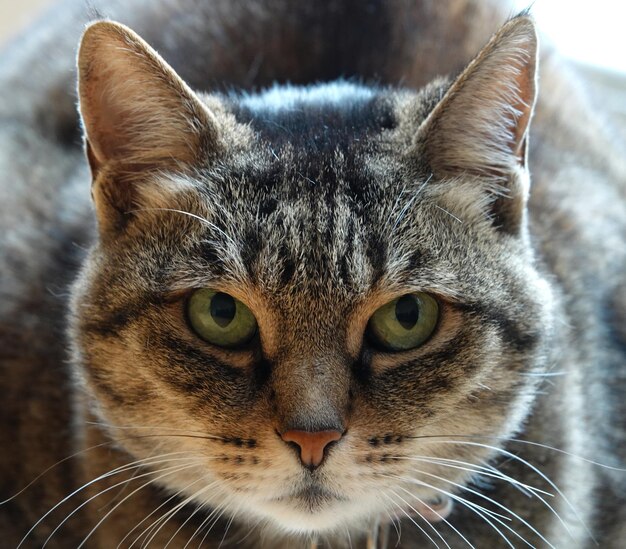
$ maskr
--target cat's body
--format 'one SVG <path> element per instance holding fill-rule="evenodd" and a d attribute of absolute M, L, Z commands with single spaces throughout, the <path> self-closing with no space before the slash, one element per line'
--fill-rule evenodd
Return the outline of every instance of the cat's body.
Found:
<path fill-rule="evenodd" d="M 220 519 L 204 541 L 209 547 L 238 542 L 275 547 L 308 543 L 276 528 L 276 524 L 320 536 L 334 546 L 363 543 L 385 497 L 407 510 L 423 503 L 393 484 L 406 458 L 419 457 L 410 437 L 445 435 L 437 455 L 440 467 L 421 477 L 426 482 L 490 462 L 512 478 L 555 494 L 529 497 L 489 469 L 473 469 L 487 483 L 471 492 L 447 484 L 455 493 L 505 516 L 509 508 L 518 518 L 482 517 L 457 501 L 447 524 L 407 518 L 400 510 L 402 547 L 450 546 L 507 547 L 498 530 L 514 545 L 592 547 L 620 548 L 626 541 L 626 472 L 591 464 L 580 456 L 614 468 L 624 467 L 626 426 L 626 169 L 623 145 L 571 85 L 572 78 L 549 56 L 543 64 L 528 156 L 532 180 L 525 235 L 524 195 L 486 203 L 470 185 L 481 177 L 490 179 L 500 166 L 462 180 L 464 204 L 456 204 L 458 188 L 438 184 L 451 172 L 440 122 L 413 145 L 414 123 L 425 120 L 452 82 L 439 79 L 416 99 L 411 92 L 341 82 L 302 90 L 278 88 L 261 96 L 206 98 L 214 118 L 192 104 L 193 113 L 221 137 L 205 131 L 198 144 L 176 143 L 176 127 L 168 134 L 174 155 L 200 169 L 174 184 L 166 179 L 124 209 L 152 208 L 126 225 L 99 199 L 100 240 L 73 291 L 72 326 L 68 342 L 69 288 L 97 235 L 73 94 L 73 51 L 84 22 L 82 11 L 71 6 L 7 53 L 0 66 L 0 180 L 2 274 L 0 315 L 2 499 L 11 497 L 45 471 L 29 488 L 0 507 L 0 532 L 6 546 L 13 546 L 65 496 L 104 473 L 143 457 L 162 467 L 156 456 L 205 443 L 221 479 L 237 497 L 224 515 L 190 506 L 140 540 L 182 548 L 204 520 Z M 201 7 L 194 2 L 135 2 L 107 8 L 103 15 L 128 23 L 153 45 L 193 89 L 209 90 L 270 85 L 275 81 L 299 84 L 355 77 L 418 90 L 439 75 L 460 71 L 504 20 L 487 2 L 450 2 L 435 8 L 424 2 L 224 2 Z M 169 507 L 184 501 L 188 492 L 151 514 L 177 490 L 192 486 L 195 477 L 174 476 L 132 492 L 156 476 L 149 468 L 118 473 L 89 485 L 47 516 L 24 541 L 25 547 L 39 547 L 63 519 L 77 510 L 51 538 L 49 546 L 76 547 L 110 510 L 87 543 L 98 548 L 129 544 Z M 425 289 L 450 299 L 431 353 L 401 365 L 355 350 L 366 319 L 394 288 Z M 178 325 L 179 293 L 218 281 L 256 311 L 263 340 L 262 357 L 206 350 Z M 305 424 L 314 429 L 348 428 L 311 483 L 279 433 Z M 115 143 L 94 136 L 103 123 L 89 87 L 98 34 L 83 50 L 83 114 L 90 140 L 96 204 L 112 174 L 104 159 Z M 312 509 L 329 497 L 323 490 L 347 490 L 344 500 L 306 525 L 296 495 L 286 510 L 280 500 L 258 503 L 285 482 L 283 471 L 299 486 Z M 220 437 L 209 442 L 173 436 L 182 432 Z M 413 147 L 422 152 L 412 162 L 398 152 Z M 171 161 L 163 154 L 144 163 L 161 167 Z M 188 146 L 202 151 L 202 161 L 186 158 Z M 567 496 L 567 501 L 530 466 L 547 476 Z M 334 515 L 342 517 L 335 531 L 324 532 Z M 193 197 L 208 179 L 217 187 Z M 80 504 L 108 487 L 113 488 L 82 508 Z M 180 211 L 209 219 L 210 239 L 203 222 Z M 179 183 L 184 196 L 167 202 Z M 504 443 L 503 435 L 530 441 Z M 532 97 L 530 80 L 520 88 Z M 150 144 L 159 152 L 158 131 Z M 131 484 L 114 486 L 134 474 Z"/>

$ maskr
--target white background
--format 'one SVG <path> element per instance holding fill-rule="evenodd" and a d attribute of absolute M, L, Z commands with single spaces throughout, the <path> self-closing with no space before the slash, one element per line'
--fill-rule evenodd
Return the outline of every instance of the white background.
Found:
<path fill-rule="evenodd" d="M 531 12 L 535 17 L 541 29 L 558 47 L 563 54 L 583 62 L 619 71 L 626 72 L 626 0 L 537 0 L 531 4 L 531 0 L 522 1 L 517 0 L 518 8 L 522 9 L 532 5 Z"/>

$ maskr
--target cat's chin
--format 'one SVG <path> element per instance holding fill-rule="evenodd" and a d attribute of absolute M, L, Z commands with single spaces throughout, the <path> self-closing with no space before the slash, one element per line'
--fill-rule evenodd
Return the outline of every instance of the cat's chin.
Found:
<path fill-rule="evenodd" d="M 307 534 L 326 533 L 366 525 L 371 518 L 381 512 L 380 505 L 373 501 L 355 501 L 337 498 L 330 498 L 314 501 L 307 497 L 295 496 L 265 501 L 256 509 L 257 513 L 267 519 L 278 529 L 294 534 Z"/>

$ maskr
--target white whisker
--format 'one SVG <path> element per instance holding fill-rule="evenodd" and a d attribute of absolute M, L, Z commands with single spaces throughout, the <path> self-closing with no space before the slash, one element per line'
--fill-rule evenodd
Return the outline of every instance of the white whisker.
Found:
<path fill-rule="evenodd" d="M 346 538 L 348 542 L 348 547 L 349 549 L 353 549 L 352 539 L 350 533 L 350 532 L 348 527 L 345 528 L 346 534 Z"/>
<path fill-rule="evenodd" d="M 563 499 L 567 505 L 572 511 L 578 520 L 580 524 L 584 527 L 591 539 L 595 542 L 595 539 L 577 511 L 566 496 L 550 478 L 536 467 L 526 460 L 502 448 L 470 441 L 439 441 L 439 443 L 468 445 L 492 450 L 503 454 L 519 462 L 528 467 L 548 483 Z M 572 539 L 575 539 L 569 527 L 553 507 L 538 495 L 537 496 L 555 516 L 566 530 Z"/>
<path fill-rule="evenodd" d="M 465 471 L 501 480 L 508 482 L 516 487 L 525 491 L 525 494 L 531 497 L 535 492 L 554 497 L 554 494 L 529 485 L 521 482 L 500 471 L 493 467 L 479 465 L 452 459 L 435 457 L 421 456 L 413 456 L 407 457 L 399 456 L 394 459 L 403 460 L 418 461 Z"/>
<path fill-rule="evenodd" d="M 398 487 L 407 494 L 415 499 L 421 504 L 423 505 L 436 515 L 456 533 L 460 536 L 459 537 L 473 549 L 476 549 L 458 529 L 449 521 L 433 508 L 420 498 L 403 487 Z"/>
<path fill-rule="evenodd" d="M 448 549 L 451 549 L 449 544 L 446 541 L 441 534 L 430 521 L 423 517 L 423 515 L 418 511 L 408 502 L 401 496 L 394 491 L 391 492 L 406 505 L 415 513 L 421 518 L 423 519 L 427 526 L 429 526 L 437 535 L 443 542 Z"/>
<path fill-rule="evenodd" d="M 117 441 L 109 441 L 97 444 L 76 452 L 59 460 L 45 469 L 16 493 L 8 498 L 0 502 L 0 507 L 18 497 L 31 486 L 54 468 L 70 460 L 90 451 L 98 449 L 106 446 L 110 446 L 121 440 L 122 441 L 128 439 L 124 438 Z M 136 437 L 128 437 L 132 439 Z"/>
<path fill-rule="evenodd" d="M 194 516 L 202 509 L 204 505 L 198 504 L 193 512 L 183 521 L 179 527 L 170 538 L 166 544 L 165 543 L 164 549 L 166 549 L 188 522 L 193 519 Z M 208 485 L 208 488 L 213 488 L 219 484 L 217 480 Z M 195 496 L 199 495 L 197 492 Z"/>
<path fill-rule="evenodd" d="M 245 540 L 248 539 L 253 532 L 258 529 L 259 525 L 266 519 L 260 518 L 257 521 L 248 528 L 248 531 L 244 537 L 239 539 L 235 541 L 234 546 L 236 547 L 242 545 Z M 182 549 L 186 549 L 187 545 Z"/>
<path fill-rule="evenodd" d="M 233 522 L 235 516 L 241 509 L 242 505 L 241 502 L 236 512 L 232 512 L 229 520 L 227 524 L 223 535 L 217 549 L 221 549 L 222 545 L 223 545 L 226 538 L 229 530 Z"/>
<path fill-rule="evenodd" d="M 433 538 L 427 533 L 425 529 L 421 526 L 396 502 L 389 496 L 384 492 L 380 493 L 385 497 L 412 522 L 435 546 L 439 549 L 439 546 Z M 399 497 L 395 492 L 391 491 L 391 493 L 397 497 Z M 418 512 L 418 516 L 422 516 Z"/>
<path fill-rule="evenodd" d="M 567 372 L 563 371 L 558 371 L 560 372 L 529 372 L 521 373 L 520 375 L 528 377 L 533 377 L 544 378 L 557 377 L 567 375 Z"/>
<path fill-rule="evenodd" d="M 204 543 L 205 539 L 207 538 L 210 533 L 212 529 L 218 522 L 226 510 L 227 505 L 226 502 L 223 506 L 223 507 L 219 513 L 214 519 L 212 523 L 210 524 L 208 529 L 201 540 L 198 546 L 200 549 Z M 194 535 L 195 537 L 195 532 Z"/>
<path fill-rule="evenodd" d="M 434 206 L 446 214 L 459 223 L 463 223 L 461 219 L 456 216 L 444 208 L 440 206 L 435 204 Z"/>
<path fill-rule="evenodd" d="M 131 481 L 131 479 L 127 479 L 104 489 L 90 497 L 79 505 L 69 514 L 58 525 L 47 538 L 43 545 L 44 548 L 53 536 L 62 526 L 68 520 L 77 512 L 96 498 L 109 491 Z M 159 474 L 165 471 L 169 472 L 157 478 L 156 480 L 193 466 L 194 465 L 177 465 L 175 466 L 155 471 L 150 471 L 133 478 L 132 480 L 137 480 L 149 475 Z"/>
<path fill-rule="evenodd" d="M 149 460 L 160 459 L 166 456 L 185 454 L 189 452 L 175 452 L 150 458 L 146 458 L 122 465 L 107 472 L 84 484 L 66 496 L 45 513 L 33 525 L 24 536 L 18 545 L 16 549 L 20 548 L 28 537 L 42 521 L 63 504 L 80 492 L 95 483 L 107 478 L 146 464 L 146 463 L 151 464 L 153 462 Z"/>
<path fill-rule="evenodd" d="M 132 533 L 136 530 L 147 520 L 165 506 L 171 501 L 177 497 L 183 492 L 195 484 L 204 479 L 200 478 L 188 484 L 167 498 L 158 506 L 146 516 L 138 523 L 122 538 L 118 544 L 116 549 L 120 549 L 124 541 L 129 538 Z"/>
<path fill-rule="evenodd" d="M 447 482 L 461 489 L 473 494 L 486 500 L 509 513 L 516 519 L 526 526 L 534 533 L 544 541 L 547 545 L 553 549 L 555 549 L 553 545 L 534 527 L 528 522 L 520 516 L 504 505 L 474 489 L 468 487 L 448 480 L 442 477 L 428 473 L 423 471 L 415 470 L 416 472 L 427 475 L 442 481 Z M 536 496 L 546 505 L 548 504 L 539 495 Z"/>
<path fill-rule="evenodd" d="M 474 503 L 469 501 L 462 497 L 437 487 L 431 485 L 425 482 L 409 477 L 401 477 L 393 475 L 383 475 L 389 478 L 403 481 L 422 486 L 436 491 L 443 494 L 469 509 L 471 511 L 475 513 L 492 528 L 493 528 L 511 549 L 515 549 L 510 541 L 493 523 L 489 517 L 506 527 L 510 529 L 506 524 L 501 521 L 498 517 L 509 519 L 505 517 Z"/>
<path fill-rule="evenodd" d="M 190 217 L 199 221 L 222 235 L 232 247 L 233 250 L 238 250 L 239 248 L 236 242 L 226 233 L 215 224 L 205 218 L 187 211 L 171 208 L 141 208 L 137 209 L 131 210 L 126 213 L 136 213 L 144 211 L 159 211 L 176 213 Z"/>
<path fill-rule="evenodd" d="M 196 464 L 191 463 L 186 466 L 182 467 L 182 469 L 176 469 L 159 476 L 156 478 L 150 480 L 134 490 L 128 495 L 108 511 L 103 518 L 99 520 L 97 524 L 93 528 L 86 536 L 78 547 L 80 549 L 103 522 L 118 508 L 126 501 L 135 494 L 150 485 L 166 477 L 185 469 L 191 468 Z M 203 463 L 198 458 L 197 463 Z M 130 481 L 134 480 L 132 476 L 129 480 Z M 158 472 L 164 471 L 162 470 Z"/>
<path fill-rule="evenodd" d="M 553 549 L 555 549 L 553 545 L 533 526 L 519 515 L 507 507 L 490 497 L 478 491 L 440 476 L 417 469 L 414 469 L 415 472 L 428 476 L 452 485 L 479 497 L 485 500 L 499 508 L 507 512 L 516 519 L 526 526 L 549 546 Z M 522 537 L 521 540 L 526 541 Z"/>
<path fill-rule="evenodd" d="M 86 421 L 85 424 L 93 425 L 110 429 L 123 430 L 131 430 L 148 429 L 158 431 L 153 435 L 140 435 L 136 438 L 151 436 L 159 437 L 160 436 L 185 436 L 203 438 L 210 440 L 222 441 L 225 438 L 221 436 L 211 435 L 203 431 L 193 431 L 186 429 L 167 427 L 162 427 L 138 425 L 118 425 L 101 422 Z"/>
<path fill-rule="evenodd" d="M 416 199 L 417 199 L 421 192 L 431 180 L 434 174 L 431 174 L 422 184 L 404 206 L 397 217 L 391 231 L 391 235 L 392 237 L 396 229 L 403 219 L 407 212 L 413 204 Z M 403 190 L 402 195 L 404 192 L 404 188 Z M 395 204 L 394 207 L 395 210 Z"/>
<path fill-rule="evenodd" d="M 215 482 L 201 488 L 177 504 L 151 525 L 144 533 L 147 535 L 148 530 L 155 529 L 144 541 L 140 547 L 148 547 L 152 541 L 158 534 L 158 533 L 178 512 L 192 501 L 209 489 L 213 488 L 216 483 Z M 167 542 L 171 541 L 171 539 Z"/>
<path fill-rule="evenodd" d="M 200 524 L 193 533 L 190 538 L 185 545 L 183 549 L 187 549 L 187 548 L 191 543 L 195 537 L 195 536 L 199 534 L 202 530 L 216 515 L 219 511 L 219 507 L 215 507 Z M 204 536 L 200 542 L 199 547 L 201 547 L 204 542 L 206 535 Z"/>

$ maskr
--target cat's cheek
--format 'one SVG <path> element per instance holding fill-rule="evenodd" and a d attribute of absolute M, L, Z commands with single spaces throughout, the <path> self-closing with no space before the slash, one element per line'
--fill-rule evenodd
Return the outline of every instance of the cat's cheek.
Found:
<path fill-rule="evenodd" d="M 146 405 L 152 400 L 158 397 L 160 390 L 152 376 L 141 368 L 136 367 L 136 362 L 123 346 L 111 342 L 104 339 L 90 339 L 88 344 L 85 344 L 81 353 L 81 378 L 85 380 L 86 387 L 96 398 L 101 408 L 109 409 L 115 413 L 127 408 Z"/>

